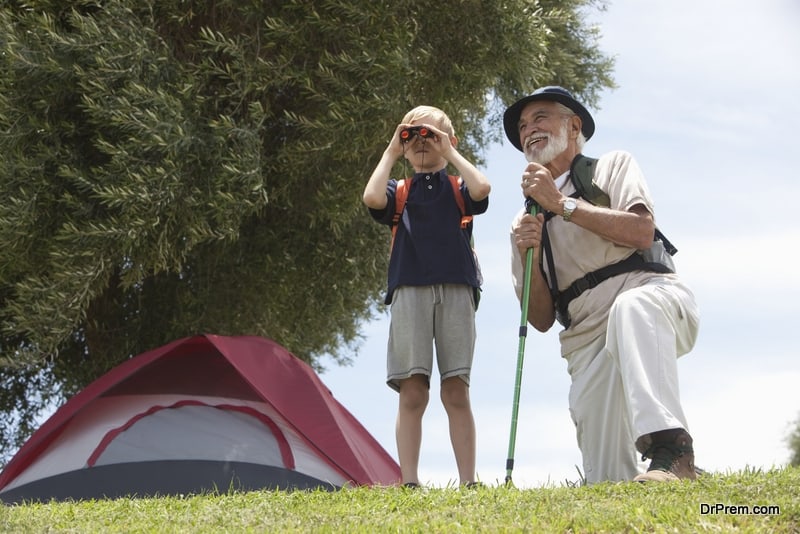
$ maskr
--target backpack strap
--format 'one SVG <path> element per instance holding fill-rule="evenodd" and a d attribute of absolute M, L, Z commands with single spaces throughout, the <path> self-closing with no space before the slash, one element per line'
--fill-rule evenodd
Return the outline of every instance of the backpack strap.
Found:
<path fill-rule="evenodd" d="M 598 159 L 591 158 L 579 153 L 572 161 L 569 176 L 579 196 L 593 204 L 608 207 L 610 206 L 610 197 L 601 188 L 597 186 L 593 179 Z"/>
<path fill-rule="evenodd" d="M 395 209 L 392 221 L 392 231 L 394 232 L 399 222 L 406 205 L 410 186 L 410 180 L 402 179 L 397 181 L 395 196 Z"/>
<path fill-rule="evenodd" d="M 568 288 L 561 292 L 557 292 L 555 303 L 557 316 L 564 327 L 568 328 L 571 322 L 568 310 L 569 303 L 586 291 L 595 287 L 604 281 L 615 276 L 638 270 L 662 273 L 669 273 L 674 272 L 664 265 L 646 261 L 640 253 L 634 251 L 628 258 L 593 271 L 574 281 Z"/>
<path fill-rule="evenodd" d="M 569 178 L 572 182 L 576 190 L 578 196 L 586 200 L 595 205 L 606 207 L 610 207 L 610 197 L 594 181 L 594 173 L 598 160 L 579 153 L 572 161 L 570 169 Z M 670 255 L 676 255 L 677 249 L 656 226 L 654 234 L 654 240 L 661 240 Z"/>
<path fill-rule="evenodd" d="M 398 226 L 406 205 L 410 187 L 410 180 L 402 179 L 397 181 L 395 196 L 395 211 L 392 219 L 391 228 L 391 233 L 390 252 L 393 248 Z"/>
<path fill-rule="evenodd" d="M 461 222 L 461 228 L 466 229 L 473 219 L 473 215 L 467 215 L 463 196 L 461 192 L 461 186 L 463 182 L 462 178 L 457 176 L 448 175 L 449 180 L 453 191 L 456 202 L 462 215 Z"/>
<path fill-rule="evenodd" d="M 580 278 L 573 281 L 569 287 L 563 291 L 558 290 L 558 284 L 547 223 L 555 215 L 551 212 L 545 212 L 545 220 L 542 230 L 541 244 L 544 254 L 540 254 L 540 268 L 545 274 L 542 256 L 546 257 L 547 261 L 548 287 L 554 304 L 556 319 L 566 330 L 571 324 L 571 318 L 568 311 L 569 303 L 586 291 L 595 287 L 604 281 L 618 275 L 638 270 L 662 273 L 673 273 L 674 269 L 662 263 L 647 260 L 640 252 L 635 252 L 625 259 L 590 272 Z"/>
<path fill-rule="evenodd" d="M 392 237 L 391 244 L 393 245 L 397 229 L 406 207 L 408 197 L 411 183 L 411 179 L 402 179 L 398 180 L 395 195 L 395 211 L 393 216 L 391 225 Z M 463 181 L 459 176 L 447 175 L 457 204 L 462 215 L 460 225 L 462 229 L 466 229 L 473 219 L 473 215 L 467 215 L 464 199 L 461 193 L 461 185 Z"/>

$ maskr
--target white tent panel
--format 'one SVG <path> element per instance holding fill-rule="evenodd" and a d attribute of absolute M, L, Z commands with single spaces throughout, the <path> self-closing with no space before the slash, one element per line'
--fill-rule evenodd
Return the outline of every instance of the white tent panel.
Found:
<path fill-rule="evenodd" d="M 246 462 L 285 467 L 276 437 L 268 427 L 251 415 L 207 406 L 190 405 L 160 410 L 139 419 L 131 426 L 115 436 L 96 461 L 96 465 L 103 465 L 128 462 L 189 459 Z"/>
<path fill-rule="evenodd" d="M 249 407 L 269 417 L 283 433 L 294 457 L 296 471 L 338 486 L 343 485 L 347 480 L 339 471 L 320 457 L 280 414 L 264 402 L 218 397 L 161 394 L 157 395 L 124 395 L 97 398 L 66 424 L 64 430 L 32 464 L 5 488 L 12 489 L 32 481 L 88 467 L 87 462 L 106 435 L 126 425 L 134 418 L 156 407 L 167 407 L 183 401 L 199 401 L 209 406 L 185 406 L 176 409 L 158 410 L 136 422 L 126 431 L 119 434 L 100 456 L 97 465 L 153 459 L 203 459 L 220 460 L 220 456 L 211 453 L 224 450 L 226 461 L 243 461 L 269 465 L 283 466 L 275 437 L 269 428 L 255 418 L 239 412 L 216 409 L 211 406 L 228 405 Z M 262 450 L 248 445 L 254 438 L 265 445 Z M 133 459 L 123 460 L 128 452 Z M 182 411 L 187 408 L 199 408 L 196 410 Z M 158 456 L 157 451 L 166 455 Z"/>

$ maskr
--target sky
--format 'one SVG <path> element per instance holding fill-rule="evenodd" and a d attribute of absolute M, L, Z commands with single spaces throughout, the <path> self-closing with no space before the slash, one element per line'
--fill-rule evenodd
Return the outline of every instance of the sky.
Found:
<path fill-rule="evenodd" d="M 800 170 L 794 163 L 793 137 L 800 121 L 800 1 L 766 0 L 757 3 L 740 0 L 613 0 L 606 11 L 589 14 L 601 30 L 600 49 L 616 59 L 614 75 L 618 88 L 604 91 L 592 112 L 598 129 L 583 151 L 593 157 L 618 148 L 632 153 L 644 172 L 653 197 L 657 225 L 680 250 L 674 259 L 679 273 L 694 292 L 701 311 L 700 335 L 693 351 L 678 361 L 681 396 L 699 468 L 720 473 L 785 466 L 791 454 L 785 439 L 800 415 L 800 365 L 798 344 L 800 283 L 795 262 L 800 241 L 800 223 L 793 207 L 800 195 Z M 489 485 L 504 483 L 509 446 L 521 313 L 511 285 L 509 226 L 523 202 L 519 185 L 525 163 L 523 155 L 506 142 L 489 148 L 482 169 L 493 185 L 488 212 L 475 218 L 475 239 L 485 281 L 476 321 L 478 334 L 470 390 L 477 431 L 477 477 Z M 558 324 L 544 335 L 530 328 L 526 339 L 512 477 L 516 487 L 541 487 L 578 482 L 581 459 L 568 409 L 569 376 L 559 350 Z M 364 339 L 349 368 L 329 364 L 321 379 L 393 457 L 397 458 L 394 431 L 398 395 L 384 384 L 389 317 L 382 315 L 362 328 Z M 457 484 L 457 473 L 435 373 L 424 420 L 419 479 L 434 488 Z"/>

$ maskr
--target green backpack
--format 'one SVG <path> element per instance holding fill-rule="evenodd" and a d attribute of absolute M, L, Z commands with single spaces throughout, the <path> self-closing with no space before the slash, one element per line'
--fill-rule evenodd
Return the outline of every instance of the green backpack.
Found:
<path fill-rule="evenodd" d="M 653 244 L 649 249 L 640 251 L 619 262 L 598 269 L 572 282 L 570 286 L 563 291 L 559 291 L 546 221 L 549 219 L 546 215 L 542 236 L 542 245 L 547 261 L 547 267 L 550 277 L 550 291 L 555 307 L 556 319 L 566 328 L 570 328 L 571 320 L 568 310 L 569 303 L 585 291 L 595 287 L 610 277 L 635 270 L 645 270 L 663 273 L 675 273 L 675 267 L 671 257 L 678 251 L 661 232 L 657 227 L 654 233 Z M 597 160 L 578 153 L 571 165 L 569 176 L 576 190 L 577 195 L 595 205 L 606 207 L 610 207 L 610 196 L 593 181 Z M 545 268 L 540 263 L 540 268 Z"/>
<path fill-rule="evenodd" d="M 588 157 L 582 154 L 578 154 L 574 159 L 571 165 L 569 176 L 577 192 L 580 197 L 595 205 L 606 207 L 610 206 L 610 196 L 600 188 L 593 179 L 598 159 Z M 661 241 L 670 256 L 674 255 L 678 251 L 657 227 L 655 230 L 654 241 Z"/>

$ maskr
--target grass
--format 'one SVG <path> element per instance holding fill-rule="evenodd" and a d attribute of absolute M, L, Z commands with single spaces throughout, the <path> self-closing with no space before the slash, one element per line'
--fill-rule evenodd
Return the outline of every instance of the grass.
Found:
<path fill-rule="evenodd" d="M 696 481 L 665 484 L 608 483 L 585 487 L 556 486 L 530 489 L 518 489 L 500 484 L 475 489 L 443 488 L 409 490 L 401 488 L 357 488 L 331 492 L 318 491 L 302 492 L 268 491 L 195 496 L 0 506 L 0 532 L 152 533 L 293 532 L 337 533 L 342 532 L 533 532 L 683 532 L 800 533 L 800 467 L 764 471 L 748 469 L 741 472 L 705 475 Z M 743 509 L 716 510 L 717 505 L 745 507 L 774 506 L 769 514 L 742 513 Z"/>

